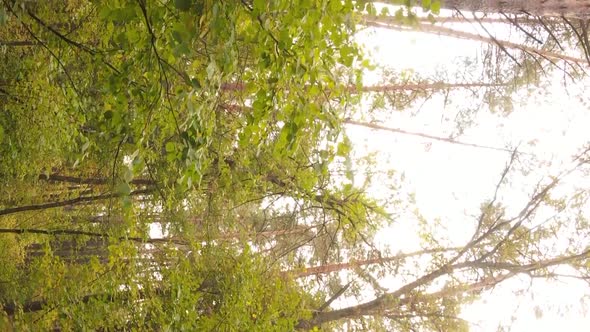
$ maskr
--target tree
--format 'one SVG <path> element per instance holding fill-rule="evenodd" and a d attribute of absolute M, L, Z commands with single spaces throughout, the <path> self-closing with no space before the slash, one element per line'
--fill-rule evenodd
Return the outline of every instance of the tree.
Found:
<path fill-rule="evenodd" d="M 415 4 L 423 7 L 426 9 L 431 9 L 436 13 L 440 8 L 470 12 L 498 13 L 515 14 L 525 14 L 535 16 L 562 16 L 584 18 L 588 16 L 590 5 L 587 0 L 577 1 L 573 1 L 567 0 L 563 1 L 557 0 L 551 0 L 540 2 L 532 2 L 524 0 L 511 0 L 507 1 L 493 0 L 441 0 L 429 1 L 419 0 L 421 1 L 410 2 L 410 4 Z M 394 5 L 407 5 L 408 2 L 393 0 L 383 2 Z"/>
<path fill-rule="evenodd" d="M 523 0 L 500 1 L 498 0 L 472 1 L 468 0 L 441 0 L 441 7 L 449 9 L 456 9 L 464 11 L 474 11 L 490 13 L 492 12 L 501 13 L 509 13 L 516 14 L 525 13 L 536 16 L 560 16 L 584 18 L 590 15 L 590 2 L 586 1 L 561 1 L 557 0 L 538 2 L 534 2 Z"/>
<path fill-rule="evenodd" d="M 335 1 L 168 1 L 130 0 L 29 2 L 18 0 L 2 0 L 0 40 L 5 61 L 0 61 L 0 249 L 0 327 L 7 329 L 72 330 L 159 330 L 288 331 L 296 329 L 462 330 L 469 325 L 458 317 L 462 307 L 492 287 L 522 274 L 533 278 L 561 278 L 557 267 L 569 266 L 577 279 L 587 276 L 588 250 L 579 246 L 589 231 L 585 219 L 588 195 L 583 185 L 568 186 L 568 181 L 588 172 L 588 148 L 582 149 L 567 169 L 536 177 L 518 211 L 502 193 L 510 178 L 519 179 L 520 173 L 542 164 L 528 153 L 375 123 L 382 108 L 403 110 L 438 93 L 453 99 L 471 95 L 480 102 L 483 98 L 473 90 L 505 94 L 516 93 L 521 84 L 483 76 L 421 75 L 384 68 L 377 85 L 363 85 L 363 74 L 373 67 L 354 40 L 358 22 L 370 18 L 377 24 L 417 19 L 407 11 L 395 18 L 378 16 L 371 2 Z M 347 129 L 352 125 L 509 155 L 508 163 L 477 218 L 464 220 L 471 237 L 458 245 L 450 243 L 436 223 L 421 215 L 412 199 L 402 200 L 402 176 L 383 168 L 377 156 L 359 157 Z M 393 252 L 378 247 L 375 238 L 382 228 L 406 218 L 417 225 L 420 250 Z M 571 241 L 559 251 L 547 252 L 541 249 L 564 237 Z M 396 277 L 396 289 L 383 285 L 386 276 Z M 552 51 L 539 48 L 536 55 L 550 57 Z M 342 298 L 356 301 L 356 305 L 340 306 Z M 534 52 L 519 43 L 514 48 Z M 372 99 L 371 110 L 362 109 Z"/>
<path fill-rule="evenodd" d="M 581 79 L 586 76 L 587 64 L 590 63 L 586 38 L 585 20 L 571 17 L 557 17 L 546 14 L 534 15 L 525 11 L 503 11 L 501 4 L 483 6 L 483 2 L 461 2 L 449 4 L 442 2 L 442 7 L 453 10 L 453 17 L 433 17 L 431 13 L 438 13 L 441 3 L 428 2 L 423 5 L 424 12 L 431 10 L 429 17 L 424 17 L 413 7 L 402 7 L 393 15 L 371 13 L 362 17 L 363 25 L 379 28 L 394 29 L 401 31 L 414 31 L 474 41 L 489 45 L 489 48 L 483 56 L 486 63 L 482 68 L 473 68 L 467 65 L 464 76 L 473 75 L 473 71 L 482 73 L 481 81 L 491 81 L 498 80 L 506 84 L 505 88 L 495 89 L 481 89 L 477 92 L 482 96 L 482 103 L 459 114 L 456 119 L 459 134 L 470 126 L 478 110 L 491 108 L 491 111 L 508 114 L 513 110 L 512 96 L 528 86 L 542 86 L 543 77 L 562 74 L 564 85 Z M 511 40 L 506 40 L 492 32 L 499 25 L 510 29 Z M 505 4 L 515 6 L 520 2 L 516 1 Z M 485 6 L 486 11 L 481 12 Z"/>
<path fill-rule="evenodd" d="M 265 331 L 265 324 L 287 329 L 301 317 L 299 310 L 293 318 L 286 307 L 276 310 L 262 293 L 275 294 L 284 306 L 291 291 L 294 308 L 307 302 L 291 281 L 276 279 L 271 290 L 266 285 L 274 273 L 258 255 L 243 251 L 249 245 L 240 218 L 234 213 L 245 199 L 283 194 L 339 209 L 333 191 L 322 188 L 327 167 L 317 160 L 336 154 L 332 146 L 340 135 L 335 110 L 354 101 L 341 100 L 340 106 L 310 103 L 307 97 L 329 88 L 335 99 L 347 96 L 333 69 L 351 68 L 360 53 L 350 39 L 354 26 L 344 13 L 352 11 L 352 1 L 326 8 L 305 6 L 290 2 L 243 2 L 219 3 L 196 1 L 106 1 L 92 4 L 75 1 L 37 3 L 2 1 L 2 15 L 8 19 L 1 37 L 30 39 L 34 43 L 6 43 L 4 51 L 0 128 L 2 159 L 0 174 L 5 199 L 1 201 L 3 242 L 9 244 L 3 271 L 0 298 L 4 312 L 1 324 L 55 329 L 96 328 L 100 329 L 159 328 L 208 330 L 242 322 L 232 329 L 250 330 L 249 324 Z M 232 114 L 224 105 L 249 104 L 254 111 L 249 114 Z M 150 229 L 158 222 L 166 235 L 151 240 Z M 243 83 L 242 91 L 223 89 L 224 84 Z M 259 290 L 240 288 L 237 276 Z M 319 142 L 326 140 L 332 145 L 321 150 Z M 136 302 L 144 302 L 146 310 L 137 310 Z M 253 294 L 251 300 L 237 294 Z M 87 310 L 101 304 L 102 310 Z M 225 286 L 237 290 L 234 296 Z M 216 244 L 221 237 L 229 240 Z"/>
<path fill-rule="evenodd" d="M 590 50 L 587 35 L 588 26 L 587 19 L 590 15 L 590 2 L 586 1 L 546 1 L 537 3 L 524 1 L 454 1 L 442 1 L 444 8 L 451 9 L 461 12 L 473 12 L 496 13 L 500 14 L 509 19 L 509 22 L 524 32 L 530 37 L 539 41 L 518 22 L 518 18 L 527 20 L 532 18 L 547 31 L 559 46 L 559 40 L 556 39 L 555 34 L 558 30 L 552 31 L 542 19 L 547 18 L 558 17 L 557 21 L 562 20 L 567 31 L 571 33 L 568 39 L 573 37 L 584 53 L 587 63 L 590 63 Z M 510 19 L 507 14 L 515 15 L 514 19 Z"/>

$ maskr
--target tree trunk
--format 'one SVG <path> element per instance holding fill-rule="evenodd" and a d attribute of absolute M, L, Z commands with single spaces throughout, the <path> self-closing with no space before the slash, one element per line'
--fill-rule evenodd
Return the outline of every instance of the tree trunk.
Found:
<path fill-rule="evenodd" d="M 325 311 L 317 312 L 310 320 L 300 320 L 295 327 L 300 330 L 312 330 L 314 326 L 319 326 L 325 323 L 347 318 L 356 318 L 367 315 L 374 315 L 387 312 L 395 311 L 411 303 L 415 304 L 428 301 L 433 302 L 437 299 L 447 298 L 462 294 L 476 293 L 482 290 L 491 288 L 503 281 L 512 277 L 517 273 L 510 272 L 484 278 L 479 281 L 455 287 L 445 288 L 436 292 L 423 294 L 419 296 L 411 296 L 394 299 L 389 295 L 383 295 L 371 301 L 332 311 Z M 416 317 L 421 315 L 419 313 L 411 314 Z"/>
<path fill-rule="evenodd" d="M 381 28 L 395 29 L 401 31 L 418 31 L 462 39 L 478 41 L 492 45 L 496 45 L 508 49 L 516 49 L 534 55 L 554 60 L 561 60 L 579 64 L 585 64 L 589 62 L 584 59 L 528 46 L 500 39 L 482 36 L 477 34 L 440 26 L 429 24 L 422 24 L 414 26 L 405 26 L 397 23 L 392 19 L 379 17 L 365 16 L 363 24 Z"/>
<path fill-rule="evenodd" d="M 515 151 L 512 149 L 490 146 L 460 141 L 455 140 L 451 138 L 431 135 L 419 132 L 415 132 L 404 130 L 399 128 L 395 128 L 383 126 L 378 124 L 370 123 L 347 119 L 345 119 L 342 123 L 368 128 L 378 130 L 386 131 L 399 134 L 406 135 L 414 136 L 447 143 L 471 147 L 511 153 Z"/>
<path fill-rule="evenodd" d="M 397 255 L 386 257 L 381 257 L 363 260 L 352 260 L 348 262 L 322 265 L 309 267 L 299 270 L 292 270 L 283 272 L 290 275 L 295 278 L 299 278 L 308 276 L 324 274 L 357 268 L 363 266 L 378 264 L 382 265 L 388 263 L 395 262 L 399 262 L 407 258 L 438 253 L 453 252 L 459 251 L 461 247 L 453 247 L 449 248 L 444 248 L 428 249 L 407 253 L 401 253 Z"/>
<path fill-rule="evenodd" d="M 94 196 L 89 196 L 79 197 L 67 200 L 37 204 L 8 208 L 0 210 L 0 216 L 13 214 L 21 212 L 42 210 L 59 207 L 63 207 L 75 205 L 80 204 L 86 202 L 91 202 L 113 198 L 122 197 L 122 194 L 114 193 L 107 193 Z M 130 193 L 129 196 L 145 195 L 153 193 L 153 188 L 137 190 Z"/>
<path fill-rule="evenodd" d="M 17 40 L 0 40 L 0 46 L 15 47 L 35 46 L 39 46 L 39 43 L 35 41 Z"/>
<path fill-rule="evenodd" d="M 522 14 L 526 13 L 537 16 L 561 16 L 583 18 L 590 18 L 590 0 L 441 0 L 441 8 L 454 9 L 467 12 L 472 11 L 491 13 L 501 13 Z"/>
<path fill-rule="evenodd" d="M 418 83 L 397 83 L 358 87 L 353 85 L 350 85 L 345 88 L 351 93 L 368 92 L 387 92 L 404 91 L 427 90 L 466 89 L 492 87 L 504 87 L 508 85 L 501 82 L 500 83 L 486 82 L 460 82 L 456 83 L 450 82 L 420 82 Z M 227 91 L 241 91 L 245 89 L 246 85 L 242 83 L 223 83 L 221 89 Z M 373 17 L 367 16 L 365 19 L 366 22 L 375 22 L 379 24 L 381 23 L 378 17 Z"/>
<path fill-rule="evenodd" d="M 77 184 L 93 184 L 100 185 L 112 183 L 112 179 L 106 178 L 82 178 L 76 177 L 57 174 L 51 174 L 49 175 L 41 174 L 38 179 L 42 180 L 56 182 L 72 183 Z M 143 185 L 155 185 L 154 181 L 147 179 L 143 179 L 132 179 L 128 184 Z"/>

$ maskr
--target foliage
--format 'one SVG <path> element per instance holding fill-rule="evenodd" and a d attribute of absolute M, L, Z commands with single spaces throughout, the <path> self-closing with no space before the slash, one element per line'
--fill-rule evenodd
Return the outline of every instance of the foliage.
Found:
<path fill-rule="evenodd" d="M 376 3 L 345 0 L 248 1 L 178 0 L 143 0 L 51 1 L 0 0 L 0 251 L 0 327 L 4 330 L 51 330 L 290 331 L 295 329 L 372 330 L 467 330 L 468 324 L 460 319 L 461 309 L 479 294 L 518 274 L 553 278 L 552 267 L 568 266 L 585 275 L 588 255 L 572 232 L 585 235 L 588 228 L 584 213 L 588 197 L 581 186 L 561 196 L 558 187 L 573 173 L 586 173 L 588 149 L 582 149 L 571 169 L 542 179 L 516 214 L 499 196 L 520 155 L 515 149 L 499 180 L 493 197 L 482 204 L 479 216 L 465 228 L 473 237 L 456 247 L 444 235 L 442 222 L 422 216 L 412 201 L 401 203 L 403 175 L 383 171 L 379 156 L 362 157 L 355 148 L 358 143 L 343 129 L 357 117 L 383 118 L 383 110 L 404 112 L 419 101 L 467 87 L 478 91 L 478 99 L 488 103 L 499 96 L 508 100 L 525 84 L 525 76 L 541 80 L 540 72 L 526 69 L 487 83 L 501 68 L 484 68 L 477 82 L 448 82 L 449 76 L 421 77 L 410 72 L 386 69 L 380 86 L 363 86 L 363 74 L 374 68 L 355 41 L 358 26 L 378 17 L 404 25 L 416 24 L 423 15 L 432 22 L 445 2 L 421 1 L 422 15 L 407 7 L 379 7 Z M 416 228 L 420 251 L 395 253 L 378 248 L 375 238 L 385 226 L 398 226 L 407 215 Z M 542 248 L 555 246 L 557 236 L 571 236 L 571 246 L 548 253 Z M 380 284 L 388 276 L 394 276 L 399 287 L 393 290 Z M 358 302 L 348 307 L 336 305 L 343 297 Z M 564 217 L 540 222 L 548 211 Z M 429 135 L 396 130 L 400 133 L 433 138 Z M 574 227 L 564 221 L 576 215 Z M 367 112 L 366 100 L 374 101 Z M 440 141 L 458 143 L 448 137 Z"/>
<path fill-rule="evenodd" d="M 323 159 L 336 154 L 335 142 L 340 139 L 337 110 L 356 102 L 347 96 L 335 69 L 347 68 L 359 76 L 359 50 L 351 39 L 354 28 L 352 1 L 308 2 L 168 1 L 27 2 L 6 0 L 1 7 L 6 26 L 1 33 L 3 48 L 0 132 L 1 150 L 0 177 L 3 187 L 2 245 L 5 249 L 0 298 L 6 315 L 2 321 L 17 328 L 104 329 L 150 328 L 179 330 L 287 330 L 307 315 L 303 309 L 314 304 L 295 285 L 268 266 L 240 235 L 242 222 L 226 207 L 239 204 L 245 199 L 280 190 L 285 195 L 322 204 L 337 204 L 329 199 L 317 199 L 322 192 L 333 193 L 325 187 L 328 165 Z M 171 240 L 150 241 L 150 229 L 158 223 Z M 234 233 L 235 240 L 219 243 L 211 239 Z"/>

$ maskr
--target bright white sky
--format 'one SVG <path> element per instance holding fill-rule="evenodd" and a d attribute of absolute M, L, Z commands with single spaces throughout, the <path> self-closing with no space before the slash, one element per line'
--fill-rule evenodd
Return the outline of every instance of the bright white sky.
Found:
<path fill-rule="evenodd" d="M 406 180 L 403 190 L 416 192 L 416 204 L 422 214 L 429 219 L 440 218 L 447 227 L 450 238 L 462 245 L 471 235 L 474 223 L 467 215 L 476 215 L 481 202 L 492 195 L 496 183 L 509 157 L 509 153 L 473 148 L 350 126 L 346 129 L 357 150 L 379 151 L 379 161 L 383 167 L 405 174 Z M 523 97 L 522 105 L 515 104 L 514 113 L 503 119 L 483 111 L 475 126 L 460 137 L 461 141 L 498 147 L 513 147 L 522 143 L 519 150 L 533 152 L 541 159 L 553 161 L 552 165 L 537 174 L 544 174 L 560 167 L 583 143 L 590 141 L 590 111 L 584 104 L 588 99 L 581 101 L 565 94 L 557 81 L 550 95 L 544 96 Z M 528 286 L 528 278 L 506 282 L 492 291 L 482 294 L 485 299 L 465 308 L 463 317 L 472 323 L 472 331 L 496 331 L 499 322 L 510 325 L 512 331 L 587 331 L 590 326 L 590 317 L 585 314 L 586 305 L 579 301 L 582 296 L 590 296 L 588 285 L 579 282 L 559 283 L 535 282 L 532 289 L 534 300 L 529 293 L 517 297 L 512 291 Z M 482 43 L 424 34 L 371 28 L 358 35 L 358 39 L 368 50 L 372 50 L 372 60 L 379 64 L 396 70 L 411 69 L 421 74 L 431 74 L 442 68 L 453 71 L 458 69 L 456 64 L 459 57 L 478 57 Z M 391 119 L 382 125 L 446 137 L 453 131 L 454 123 L 441 121 L 442 112 L 453 112 L 452 108 L 444 110 L 442 100 L 434 99 L 424 105 L 418 116 L 411 116 L 409 112 L 391 111 Z M 408 251 L 418 249 L 418 236 L 409 223 L 392 227 L 381 232 L 377 238 L 381 246 Z M 523 177 L 522 181 L 512 177 L 513 189 L 504 192 L 504 196 L 521 203 L 526 199 L 520 186 L 530 181 Z M 576 88 L 583 97 L 584 86 L 569 88 L 575 96 Z M 370 74 L 366 83 L 377 83 L 377 76 Z M 535 306 L 542 307 L 542 317 L 535 317 Z M 525 143 L 533 139 L 538 140 L 535 146 L 529 146 Z M 503 31 L 501 26 L 493 31 Z M 510 323 L 512 316 L 516 321 Z"/>

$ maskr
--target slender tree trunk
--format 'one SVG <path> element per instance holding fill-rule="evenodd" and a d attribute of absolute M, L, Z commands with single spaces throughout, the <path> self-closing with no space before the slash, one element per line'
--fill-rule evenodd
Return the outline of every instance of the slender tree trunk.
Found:
<path fill-rule="evenodd" d="M 520 16 L 516 18 L 510 20 L 504 17 L 482 17 L 477 20 L 468 16 L 466 17 L 453 17 L 438 16 L 434 17 L 435 24 L 458 23 L 478 23 L 478 21 L 482 23 L 493 24 L 513 24 L 513 21 L 516 21 L 520 24 L 537 24 L 540 22 L 536 19 L 529 17 L 524 17 Z M 418 17 L 415 19 L 424 24 L 429 24 L 433 22 L 432 18 L 424 17 Z"/>
<path fill-rule="evenodd" d="M 94 184 L 99 185 L 112 183 L 112 179 L 102 178 L 83 178 L 68 176 L 57 174 L 53 174 L 49 175 L 40 175 L 39 178 L 41 180 L 70 183 L 79 184 Z M 147 179 L 133 179 L 128 183 L 138 185 L 154 185 L 154 181 Z"/>
<path fill-rule="evenodd" d="M 307 330 L 325 323 L 342 319 L 350 319 L 368 315 L 375 315 L 396 309 L 406 304 L 436 298 L 442 298 L 463 292 L 473 292 L 491 287 L 504 281 L 518 274 L 525 273 L 530 275 L 536 271 L 543 271 L 549 267 L 570 264 L 587 260 L 590 255 L 590 249 L 576 254 L 555 257 L 526 264 L 489 262 L 470 261 L 449 265 L 444 265 L 436 270 L 421 277 L 401 287 L 393 292 L 384 294 L 372 300 L 353 306 L 326 312 L 316 312 L 310 320 L 300 320 L 296 327 L 300 329 Z M 494 269 L 499 273 L 472 283 L 468 283 L 436 292 L 424 294 L 418 297 L 409 293 L 419 287 L 427 285 L 439 277 L 446 275 L 451 275 L 453 271 L 467 268 L 478 269 Z"/>
<path fill-rule="evenodd" d="M 118 237 L 105 233 L 99 233 L 86 231 L 63 229 L 54 230 L 40 229 L 9 228 L 0 228 L 0 234 L 36 234 L 52 236 L 85 236 L 106 239 L 116 239 L 120 241 L 130 241 L 140 243 L 158 244 L 159 243 L 172 243 L 182 245 L 188 244 L 187 242 L 168 238 L 148 238 L 144 239 L 143 237 Z"/>
<path fill-rule="evenodd" d="M 362 86 L 360 89 L 353 85 L 346 87 L 347 90 L 352 93 L 365 92 L 383 92 L 402 91 L 425 90 L 435 90 L 458 89 L 483 88 L 484 87 L 503 87 L 507 85 L 504 83 L 489 83 L 485 82 L 463 83 L 432 82 L 423 82 L 421 83 L 410 83 L 388 84 L 369 86 Z M 242 91 L 247 87 L 242 83 L 226 83 L 222 85 L 222 90 L 231 91 Z"/>
<path fill-rule="evenodd" d="M 84 264 L 89 263 L 92 258 L 96 258 L 102 263 L 107 263 L 109 251 L 108 250 L 108 239 L 103 237 L 95 237 L 97 238 L 92 238 L 82 244 L 75 239 L 70 240 L 50 241 L 51 255 L 54 257 L 58 257 L 64 262 L 71 264 Z M 47 255 L 46 246 L 38 243 L 34 243 L 26 247 L 26 262 L 30 263 L 33 259 Z"/>
<path fill-rule="evenodd" d="M 452 9 L 456 9 L 462 11 L 472 11 L 491 13 L 508 13 L 517 14 L 526 13 L 537 16 L 560 16 L 586 18 L 590 18 L 590 0 L 441 0 L 441 8 Z"/>
<path fill-rule="evenodd" d="M 430 24 L 421 24 L 415 27 L 400 25 L 390 18 L 385 18 L 366 16 L 364 25 L 382 28 L 388 28 L 403 31 L 407 31 L 412 30 L 435 34 L 457 38 L 478 41 L 493 45 L 496 45 L 505 48 L 518 50 L 552 60 L 563 60 L 578 64 L 588 64 L 587 60 L 563 54 L 553 52 L 519 44 L 495 38 L 487 37 L 476 34 L 444 27 Z"/>
<path fill-rule="evenodd" d="M 34 41 L 12 41 L 0 40 L 0 46 L 15 47 L 34 46 L 38 46 L 39 44 L 38 42 Z"/>
<path fill-rule="evenodd" d="M 416 297 L 411 296 L 409 297 L 399 298 L 394 301 L 389 296 L 383 296 L 371 301 L 333 311 L 324 311 L 316 313 L 312 319 L 299 321 L 296 327 L 302 330 L 310 330 L 315 326 L 334 321 L 347 318 L 347 319 L 360 317 L 362 316 L 379 314 L 379 311 L 375 310 L 377 306 L 384 310 L 391 311 L 406 306 L 411 303 L 416 304 L 427 301 L 433 301 L 437 299 L 454 296 L 464 293 L 476 293 L 494 286 L 499 283 L 514 276 L 512 271 L 507 273 L 495 275 L 473 283 L 449 288 L 445 288 L 440 291 L 426 294 Z M 387 305 L 386 309 L 382 308 Z M 415 315 L 420 316 L 416 312 Z"/>
<path fill-rule="evenodd" d="M 129 292 L 119 292 L 115 294 L 106 293 L 100 294 L 90 294 L 73 301 L 73 304 L 80 303 L 87 303 L 95 298 L 105 302 L 126 301 L 133 297 L 136 299 L 140 300 L 145 298 L 147 294 L 144 291 L 140 290 L 136 294 L 132 294 Z M 25 313 L 37 312 L 43 310 L 48 304 L 48 302 L 44 300 L 37 300 L 24 303 L 20 307 L 13 303 L 0 303 L 0 307 L 7 315 L 11 316 L 16 314 L 18 309 Z M 158 289 L 157 288 L 154 292 L 156 296 L 166 295 L 168 292 Z"/>
<path fill-rule="evenodd" d="M 82 203 L 103 200 L 112 198 L 121 197 L 122 195 L 115 193 L 108 193 L 94 196 L 82 197 L 61 201 L 37 204 L 8 208 L 0 210 L 0 216 L 13 214 L 21 212 L 41 210 L 59 207 L 62 207 L 80 204 Z M 151 189 L 146 189 L 134 191 L 129 194 L 130 196 L 134 196 L 153 193 L 153 189 L 149 188 Z"/>
<path fill-rule="evenodd" d="M 396 262 L 411 257 L 419 256 L 423 255 L 453 251 L 457 251 L 461 249 L 459 246 L 454 248 L 449 248 L 429 249 L 387 257 L 382 257 L 371 259 L 352 261 L 344 263 L 340 263 L 309 267 L 302 270 L 294 270 L 284 272 L 296 278 L 304 277 L 314 275 L 326 274 L 328 273 L 351 269 L 363 266 L 375 264 L 383 264 L 391 262 Z"/>
<path fill-rule="evenodd" d="M 377 130 L 387 131 L 398 134 L 413 136 L 439 141 L 447 143 L 471 147 L 512 153 L 514 151 L 510 149 L 484 145 L 459 141 L 447 137 L 443 137 L 417 132 L 408 131 L 403 129 L 388 127 L 376 124 L 358 121 L 349 119 L 344 119 L 343 123 L 351 125 L 359 126 Z M 221 106 L 227 111 L 236 112 L 251 111 L 251 109 L 245 106 L 237 105 L 228 105 L 226 104 Z M 286 186 L 283 184 L 274 182 L 279 178 L 275 177 L 269 177 L 270 181 L 281 186 Z M 519 152 L 519 154 L 526 154 L 528 153 Z"/>
<path fill-rule="evenodd" d="M 443 142 L 453 144 L 460 145 L 477 148 L 511 153 L 514 151 L 510 149 L 483 145 L 459 141 L 449 138 L 431 135 L 423 133 L 417 132 L 413 132 L 397 128 L 388 127 L 376 124 L 363 122 L 352 120 L 344 120 L 343 122 L 347 124 L 369 128 L 378 130 L 387 131 L 399 134 L 414 136 Z"/>
<path fill-rule="evenodd" d="M 435 1 L 439 1 L 440 7 L 444 9 L 464 11 L 465 12 L 474 12 L 519 14 L 530 14 L 536 16 L 561 16 L 581 18 L 590 18 L 590 0 L 428 0 L 429 5 Z M 404 5 L 409 1 L 403 0 L 372 0 L 372 2 L 377 2 L 395 5 Z M 416 2 L 418 7 L 422 0 Z"/>

